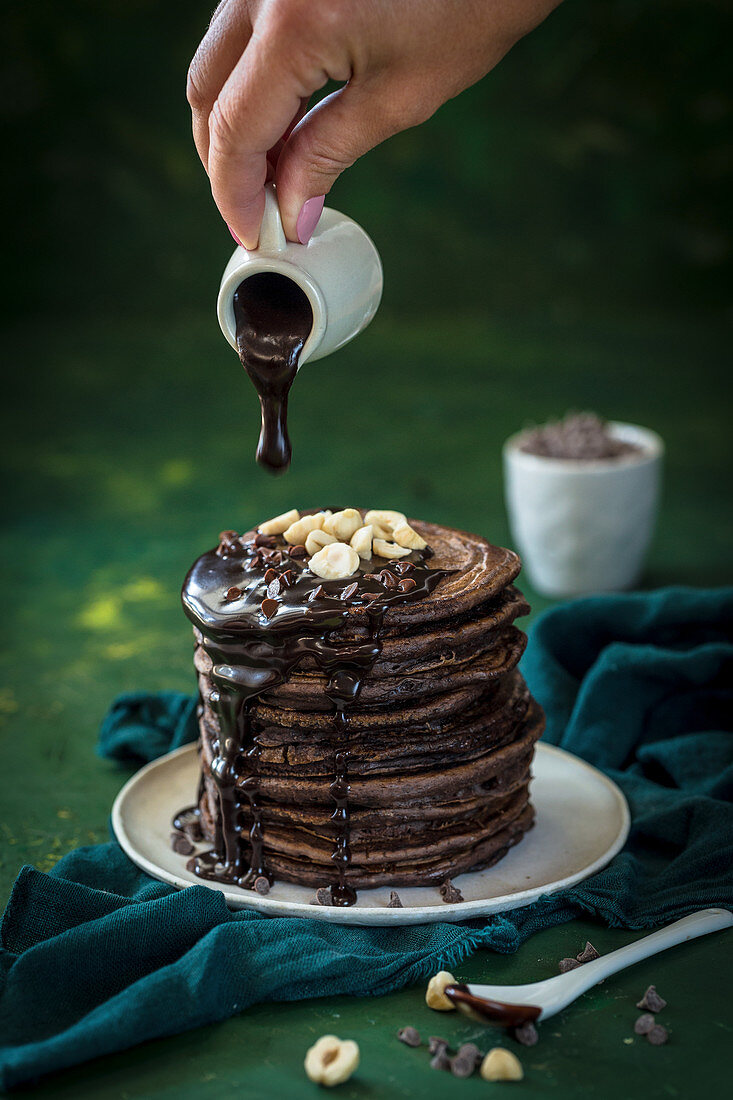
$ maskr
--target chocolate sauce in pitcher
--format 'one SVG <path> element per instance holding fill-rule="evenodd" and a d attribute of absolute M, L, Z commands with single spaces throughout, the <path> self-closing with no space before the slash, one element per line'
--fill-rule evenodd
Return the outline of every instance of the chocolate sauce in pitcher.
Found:
<path fill-rule="evenodd" d="M 260 400 L 262 423 L 256 455 L 257 462 L 274 473 L 284 471 L 289 466 L 292 454 L 287 425 L 287 412 L 289 392 L 296 375 L 302 349 L 313 327 L 313 312 L 307 296 L 293 280 L 274 272 L 264 272 L 250 276 L 240 284 L 233 298 L 238 353 L 242 364 L 254 385 Z"/>

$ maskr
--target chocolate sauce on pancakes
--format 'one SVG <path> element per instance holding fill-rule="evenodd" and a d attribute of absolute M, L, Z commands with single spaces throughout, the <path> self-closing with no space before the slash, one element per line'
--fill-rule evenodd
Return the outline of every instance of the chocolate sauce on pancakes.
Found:
<path fill-rule="evenodd" d="M 262 423 L 256 455 L 257 462 L 272 472 L 283 472 L 290 465 L 291 449 L 287 425 L 288 395 L 298 369 L 300 355 L 313 326 L 312 308 L 306 295 L 295 282 L 283 275 L 272 272 L 263 272 L 249 277 L 240 284 L 233 297 L 238 351 L 241 362 L 254 385 L 260 400 Z"/>
<path fill-rule="evenodd" d="M 263 694 L 283 683 L 303 658 L 311 658 L 327 678 L 326 694 L 333 707 L 333 779 L 331 783 L 333 838 L 331 897 L 334 905 L 352 905 L 357 894 L 347 881 L 350 862 L 349 712 L 381 651 L 380 635 L 386 610 L 397 603 L 424 599 L 447 574 L 446 570 L 429 567 L 430 551 L 414 551 L 397 563 L 373 557 L 346 580 L 324 581 L 310 571 L 302 548 L 288 545 L 280 538 L 223 532 L 218 547 L 199 558 L 185 580 L 182 593 L 184 611 L 202 637 L 202 646 L 211 660 L 213 689 L 205 702 L 216 717 L 219 730 L 209 771 L 217 792 L 218 810 L 212 851 L 193 857 L 187 866 L 200 877 L 251 888 L 259 876 L 273 877 L 267 865 L 265 828 L 259 777 L 260 743 L 250 717 L 253 704 Z M 338 639 L 352 608 L 362 608 L 368 628 L 367 641 L 357 642 Z"/>

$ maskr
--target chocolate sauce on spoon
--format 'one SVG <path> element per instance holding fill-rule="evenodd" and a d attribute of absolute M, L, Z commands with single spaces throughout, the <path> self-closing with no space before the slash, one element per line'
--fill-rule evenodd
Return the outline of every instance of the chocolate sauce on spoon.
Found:
<path fill-rule="evenodd" d="M 471 993 L 467 985 L 460 983 L 444 988 L 444 994 L 454 1005 L 471 1018 L 498 1024 L 508 1027 L 516 1027 L 538 1019 L 542 1011 L 540 1007 L 535 1005 L 520 1005 L 477 996 Z"/>
<path fill-rule="evenodd" d="M 254 385 L 260 399 L 262 424 L 256 455 L 258 463 L 273 472 L 282 472 L 290 465 L 291 447 L 287 426 L 288 395 L 296 374 L 302 349 L 313 327 L 313 312 L 307 296 L 293 280 L 274 272 L 263 272 L 249 277 L 240 284 L 233 297 L 238 351 L 242 364 Z"/>

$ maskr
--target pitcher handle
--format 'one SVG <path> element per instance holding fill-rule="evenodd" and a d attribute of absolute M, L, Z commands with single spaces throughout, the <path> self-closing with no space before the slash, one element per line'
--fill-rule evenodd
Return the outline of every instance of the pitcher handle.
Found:
<path fill-rule="evenodd" d="M 265 185 L 265 207 L 261 225 L 259 241 L 257 252 L 265 254 L 275 254 L 285 251 L 288 243 L 284 233 L 275 187 L 272 182 Z"/>

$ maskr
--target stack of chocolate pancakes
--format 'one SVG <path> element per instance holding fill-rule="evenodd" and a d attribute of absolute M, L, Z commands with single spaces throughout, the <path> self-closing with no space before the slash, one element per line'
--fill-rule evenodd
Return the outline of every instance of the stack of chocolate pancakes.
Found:
<path fill-rule="evenodd" d="M 526 640 L 512 622 L 529 609 L 513 582 L 521 567 L 518 556 L 479 537 L 434 524 L 409 521 L 420 550 L 376 540 L 349 575 L 328 579 L 328 568 L 315 573 L 320 556 L 278 534 L 224 532 L 217 547 L 196 560 L 183 585 L 183 606 L 194 627 L 198 676 L 201 778 L 196 816 L 212 851 L 194 856 L 187 865 L 199 876 L 246 887 L 277 880 L 328 888 L 333 905 L 354 904 L 357 888 L 438 884 L 461 873 L 487 867 L 502 857 L 532 825 L 533 811 L 528 796 L 531 760 L 544 720 L 516 667 Z"/>

